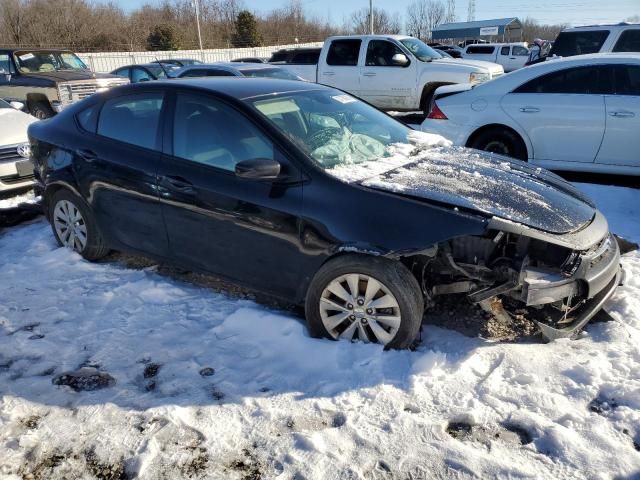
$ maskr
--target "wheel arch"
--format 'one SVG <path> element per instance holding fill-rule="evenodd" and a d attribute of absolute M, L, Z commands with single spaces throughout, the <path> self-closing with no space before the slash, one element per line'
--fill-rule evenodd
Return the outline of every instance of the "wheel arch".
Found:
<path fill-rule="evenodd" d="M 429 82 L 424 85 L 422 89 L 419 106 L 422 111 L 426 112 L 429 106 L 430 100 L 435 92 L 436 89 L 442 86 L 451 85 L 454 83 L 450 82 L 439 82 Z"/>
<path fill-rule="evenodd" d="M 480 135 L 491 130 L 505 130 L 509 131 L 515 135 L 521 140 L 525 147 L 527 154 L 527 158 L 529 159 L 533 158 L 533 149 L 527 135 L 512 126 L 497 122 L 484 125 L 478 128 L 471 133 L 467 139 L 465 146 L 469 148 Z"/>
<path fill-rule="evenodd" d="M 41 93 L 28 93 L 26 96 L 26 100 L 27 108 L 30 110 L 32 106 L 36 104 L 41 102 L 45 103 L 51 107 L 51 104 L 49 99 L 45 94 Z"/>

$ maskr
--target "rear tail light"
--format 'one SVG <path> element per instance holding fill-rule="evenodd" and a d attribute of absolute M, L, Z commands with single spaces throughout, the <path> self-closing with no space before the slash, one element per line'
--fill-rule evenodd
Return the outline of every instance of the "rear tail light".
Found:
<path fill-rule="evenodd" d="M 439 107 L 436 102 L 434 102 L 427 116 L 428 119 L 443 120 L 448 120 L 447 116 L 442 111 Z"/>

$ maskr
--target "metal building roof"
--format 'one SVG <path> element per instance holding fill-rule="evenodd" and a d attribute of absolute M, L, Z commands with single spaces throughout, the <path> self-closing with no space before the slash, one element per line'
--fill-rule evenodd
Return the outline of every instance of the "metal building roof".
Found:
<path fill-rule="evenodd" d="M 517 30 L 522 28 L 522 25 L 518 18 L 513 17 L 509 18 L 495 19 L 467 22 L 461 22 L 442 24 L 434 28 L 432 32 L 432 39 L 471 38 L 486 35 L 490 35 L 495 36 L 504 34 L 506 30 Z"/>

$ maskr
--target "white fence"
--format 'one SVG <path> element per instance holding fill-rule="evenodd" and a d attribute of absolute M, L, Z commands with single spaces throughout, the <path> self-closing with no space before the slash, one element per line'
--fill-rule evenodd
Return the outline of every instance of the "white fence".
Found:
<path fill-rule="evenodd" d="M 223 61 L 229 61 L 236 58 L 249 57 L 270 57 L 274 51 L 284 48 L 307 47 L 322 47 L 322 42 L 306 43 L 272 46 L 248 48 L 215 49 L 197 50 L 163 51 L 82 53 L 78 54 L 87 65 L 95 72 L 109 72 L 121 66 L 139 63 L 149 63 L 160 59 L 177 58 L 192 58 L 208 63 Z"/>

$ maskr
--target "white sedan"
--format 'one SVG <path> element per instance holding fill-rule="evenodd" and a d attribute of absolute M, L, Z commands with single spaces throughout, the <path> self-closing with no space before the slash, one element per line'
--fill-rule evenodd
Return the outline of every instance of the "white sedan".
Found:
<path fill-rule="evenodd" d="M 33 165 L 30 158 L 30 151 L 27 134 L 27 127 L 38 119 L 19 110 L 23 105 L 15 101 L 10 104 L 0 99 L 0 193 L 27 187 L 33 183 Z"/>
<path fill-rule="evenodd" d="M 434 96 L 430 111 L 421 127 L 423 131 L 440 134 L 456 144 L 511 156 L 550 169 L 640 175 L 640 54 L 625 54 L 584 55 L 550 61 L 522 69 L 486 83 L 478 85 L 453 85 L 439 88 Z"/>

